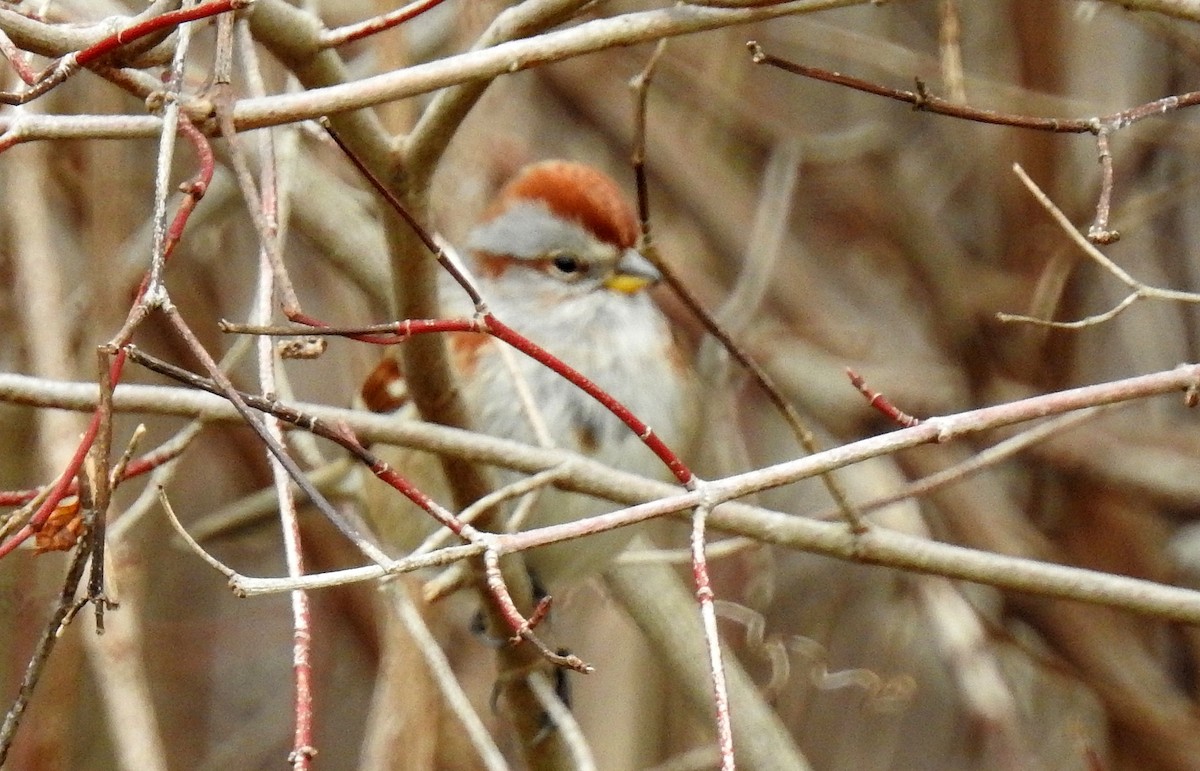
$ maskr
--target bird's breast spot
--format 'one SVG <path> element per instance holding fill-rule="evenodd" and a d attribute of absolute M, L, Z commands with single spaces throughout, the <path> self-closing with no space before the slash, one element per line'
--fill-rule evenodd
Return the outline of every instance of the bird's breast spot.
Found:
<path fill-rule="evenodd" d="M 575 441 L 581 452 L 590 455 L 595 453 L 599 447 L 599 439 L 596 426 L 588 422 L 577 423 L 574 427 Z"/>
<path fill-rule="evenodd" d="M 360 395 L 366 407 L 371 411 L 377 413 L 388 413 L 397 410 L 407 402 L 407 390 L 403 375 L 396 360 L 389 356 L 381 360 L 364 381 Z"/>

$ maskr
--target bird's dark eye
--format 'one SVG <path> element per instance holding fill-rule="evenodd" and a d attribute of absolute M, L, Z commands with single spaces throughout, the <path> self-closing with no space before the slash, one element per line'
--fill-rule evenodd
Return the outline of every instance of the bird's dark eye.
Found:
<path fill-rule="evenodd" d="M 561 255 L 554 258 L 552 262 L 555 269 L 564 274 L 573 274 L 582 271 L 583 266 L 579 258 L 571 255 Z"/>

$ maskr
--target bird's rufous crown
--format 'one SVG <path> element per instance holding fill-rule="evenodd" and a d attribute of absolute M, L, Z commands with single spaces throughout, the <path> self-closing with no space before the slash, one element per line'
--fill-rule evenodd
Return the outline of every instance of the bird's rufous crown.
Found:
<path fill-rule="evenodd" d="M 566 161 L 544 161 L 526 167 L 504 186 L 493 205 L 485 213 L 484 221 L 494 219 L 515 203 L 522 200 L 541 202 L 554 214 L 568 221 L 577 223 L 599 240 L 626 249 L 635 246 L 639 230 L 637 217 L 616 182 L 602 172 L 588 165 Z"/>

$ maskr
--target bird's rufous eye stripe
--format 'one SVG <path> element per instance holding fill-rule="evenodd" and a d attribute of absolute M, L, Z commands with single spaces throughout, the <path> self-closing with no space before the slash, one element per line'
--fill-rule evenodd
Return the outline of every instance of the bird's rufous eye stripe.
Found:
<path fill-rule="evenodd" d="M 506 256 L 493 254 L 486 252 L 480 252 L 476 254 L 477 265 L 480 271 L 483 276 L 494 279 L 500 277 L 513 263 L 513 258 Z"/>

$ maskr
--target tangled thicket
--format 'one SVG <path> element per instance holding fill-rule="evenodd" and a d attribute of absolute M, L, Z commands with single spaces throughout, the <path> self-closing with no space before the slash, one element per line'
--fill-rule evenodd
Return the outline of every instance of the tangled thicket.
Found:
<path fill-rule="evenodd" d="M 778 17 L 672 39 L 651 82 L 645 139 L 653 233 L 661 255 L 772 377 L 827 448 L 896 429 L 846 382 L 848 366 L 908 414 L 934 417 L 1158 371 L 1200 359 L 1193 295 L 1200 290 L 1200 204 L 1191 203 L 1194 121 L 1186 108 L 1104 131 L 1113 166 L 1111 225 L 1122 238 L 1098 248 L 1142 285 L 1181 293 L 1172 300 L 1146 292 L 1116 316 L 1070 329 L 998 319 L 998 312 L 1067 322 L 1114 309 L 1132 289 L 1076 245 L 1011 170 L 1015 162 L 1085 234 L 1103 187 L 1096 137 L 990 125 L 931 113 L 753 63 L 745 42 L 756 39 L 769 53 L 886 85 L 1006 113 L 1069 118 L 1110 115 L 1200 84 L 1200 8 L 1189 2 L 931 1 L 796 3 L 761 8 Z M 712 560 L 728 653 L 749 671 L 762 724 L 736 734 L 739 761 L 755 768 L 783 741 L 794 761 L 817 768 L 1200 768 L 1199 641 L 1195 627 L 1123 611 L 758 544 Z M 288 594 L 237 600 L 220 574 L 183 549 L 142 476 L 114 491 L 106 578 L 120 605 L 97 638 L 84 611 L 56 642 L 9 755 L 10 768 L 277 768 L 294 748 L 293 616 Z M 57 409 L 56 383 L 97 382 L 97 348 L 120 330 L 152 253 L 158 124 L 146 124 L 146 94 L 160 88 L 178 44 L 175 35 L 76 75 L 26 106 L 0 109 L 0 270 L 0 371 L 37 377 L 33 395 L 0 381 L 0 489 L 19 490 L 53 482 L 77 446 L 87 416 Z M 1200 581 L 1196 418 L 1181 395 L 1123 403 L 1060 428 L 981 472 L 869 514 L 870 525 L 989 551 L 1189 587 Z M 165 272 L 172 302 L 216 359 L 239 345 L 216 322 L 248 317 L 260 278 L 259 231 L 233 167 L 245 160 L 253 178 L 277 180 L 282 256 L 305 313 L 341 324 L 375 323 L 423 307 L 414 287 L 391 275 L 426 257 L 318 128 L 296 116 L 274 129 L 273 155 L 249 132 L 236 152 L 216 136 L 217 171 Z M 584 158 L 629 184 L 635 108 L 628 81 L 646 66 L 653 43 L 597 39 L 585 56 L 521 52 L 514 74 L 463 68 L 455 96 L 440 103 L 422 90 L 333 120 L 370 166 L 391 151 L 395 184 L 419 218 L 454 240 L 511 170 L 538 157 Z M 599 768 L 704 768 L 716 762 L 711 712 L 695 695 L 697 648 L 650 632 L 645 605 L 654 565 L 630 560 L 557 600 L 544 636 L 597 666 L 596 675 L 570 676 L 573 710 Z M 483 765 L 400 612 L 371 584 L 310 592 L 316 764 L 321 767 L 469 768 Z M 257 71 L 268 95 L 347 83 L 467 51 L 506 7 L 451 0 L 394 29 L 317 54 L 303 36 L 387 11 L 386 2 L 286 3 L 256 0 L 233 33 L 232 104 L 252 104 Z M 255 434 L 225 419 L 201 429 L 172 467 L 165 490 L 183 522 L 219 560 L 248 576 L 286 575 L 268 457 Z M 767 466 L 803 453 L 756 384 L 736 374 L 712 380 L 709 476 Z M 4 702 L 11 703 L 60 591 L 69 555 L 21 548 L 0 559 Z M 469 630 L 476 600 L 464 596 L 420 610 L 482 721 L 511 762 L 521 763 L 519 719 L 488 702 L 498 674 L 494 651 Z M 954 467 L 1029 426 L 1023 424 L 905 450 L 838 471 L 837 480 L 857 505 L 902 491 L 905 484 Z M 348 407 L 378 350 L 337 338 L 318 359 L 284 361 L 278 391 L 285 400 Z M 38 11 L 53 30 L 145 9 L 114 1 L 1 4 L 0 27 L 20 49 L 50 55 L 61 41 L 35 35 L 20 15 Z M 670 5 L 525 0 L 505 16 L 523 20 L 490 43 Z M 287 446 L 340 510 L 352 517 L 356 496 L 337 474 L 341 450 L 293 431 Z M 362 563 L 362 558 L 316 511 L 303 508 L 300 527 L 309 573 Z M 185 97 L 207 97 L 221 49 L 213 22 L 196 23 L 181 83 Z M 798 516 L 840 517 L 820 479 L 762 492 L 752 503 Z M 189 420 L 148 410 L 115 416 L 114 459 L 139 421 L 148 426 L 139 454 L 170 440 Z M 201 371 L 178 335 L 152 316 L 134 334 L 139 348 Z M 191 145 L 180 140 L 170 180 L 177 184 L 197 173 Z M 230 370 L 239 388 L 259 390 L 252 355 Z M 655 534 L 663 548 L 686 548 L 686 529 L 664 524 Z M 215 135 L 221 128 L 184 98 L 184 114 Z M 128 364 L 122 383 L 165 383 Z M 680 5 L 681 18 L 741 11 Z M 392 584 L 419 599 L 420 581 L 409 576 Z M 53 116 L 99 116 L 93 130 Z M 263 112 L 244 118 L 258 126 L 282 121 Z"/>

